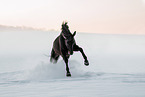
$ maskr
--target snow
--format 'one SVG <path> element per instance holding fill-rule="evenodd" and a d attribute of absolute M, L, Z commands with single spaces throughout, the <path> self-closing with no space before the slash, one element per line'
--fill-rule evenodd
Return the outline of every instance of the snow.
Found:
<path fill-rule="evenodd" d="M 87 56 L 90 63 L 90 65 L 85 67 L 83 58 L 79 52 L 74 53 L 74 55 L 70 57 L 69 62 L 70 71 L 73 77 L 66 77 L 65 65 L 61 57 L 56 65 L 49 62 L 49 58 L 53 41 L 59 34 L 59 32 L 48 31 L 8 31 L 6 32 L 0 32 L 0 97 L 145 97 L 145 49 L 145 35 L 124 35 L 102 34 L 76 33 L 78 34 L 75 37 L 77 44 L 83 48 Z"/>

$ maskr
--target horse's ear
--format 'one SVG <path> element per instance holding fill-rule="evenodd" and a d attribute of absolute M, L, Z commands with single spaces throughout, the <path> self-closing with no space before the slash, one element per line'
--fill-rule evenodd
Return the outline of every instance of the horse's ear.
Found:
<path fill-rule="evenodd" d="M 65 22 L 65 24 L 66 26 L 68 22 Z"/>
<path fill-rule="evenodd" d="M 76 34 L 76 31 L 74 31 L 73 36 L 73 38 Z"/>

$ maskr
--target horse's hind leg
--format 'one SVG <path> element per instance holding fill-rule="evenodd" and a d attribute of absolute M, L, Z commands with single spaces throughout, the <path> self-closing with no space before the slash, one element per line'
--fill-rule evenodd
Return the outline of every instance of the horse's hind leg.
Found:
<path fill-rule="evenodd" d="M 55 64 L 56 63 L 59 57 L 59 55 L 55 53 L 54 49 L 52 49 L 51 54 L 51 56 L 50 61 L 53 62 L 53 60 Z"/>
<path fill-rule="evenodd" d="M 59 55 L 56 54 L 54 60 L 55 60 L 54 63 L 58 63 L 57 62 L 59 58 Z"/>

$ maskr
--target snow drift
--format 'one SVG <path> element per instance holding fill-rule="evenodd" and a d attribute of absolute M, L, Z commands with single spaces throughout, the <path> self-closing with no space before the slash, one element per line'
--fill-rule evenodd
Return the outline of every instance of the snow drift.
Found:
<path fill-rule="evenodd" d="M 7 97 L 11 96 L 18 97 L 22 96 L 23 97 L 40 97 L 82 97 L 80 96 L 87 97 L 127 97 L 131 96 L 138 97 L 144 97 L 145 95 L 144 91 L 145 87 L 145 35 L 125 35 L 97 34 L 77 33 L 75 38 L 78 45 L 82 47 L 88 58 L 90 64 L 87 68 L 83 62 L 84 60 L 79 52 L 74 53 L 74 55 L 70 57 L 69 62 L 70 71 L 72 75 L 71 79 L 65 76 L 65 65 L 61 57 L 56 65 L 49 62 L 49 57 L 52 45 L 53 40 L 59 35 L 59 32 L 30 31 L 8 31 L 6 32 L 0 32 L 0 95 L 3 97 Z"/>

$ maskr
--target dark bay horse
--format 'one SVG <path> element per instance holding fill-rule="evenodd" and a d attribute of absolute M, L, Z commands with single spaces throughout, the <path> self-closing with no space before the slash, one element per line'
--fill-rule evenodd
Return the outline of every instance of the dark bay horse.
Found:
<path fill-rule="evenodd" d="M 84 59 L 84 63 L 87 67 L 89 64 L 89 63 L 85 54 L 82 48 L 77 45 L 75 41 L 74 37 L 76 33 L 76 30 L 72 35 L 67 24 L 67 22 L 63 23 L 62 26 L 61 30 L 62 30 L 60 34 L 55 40 L 53 43 L 53 48 L 52 48 L 50 61 L 56 63 L 59 57 L 59 56 L 63 56 L 62 57 L 66 65 L 66 69 L 67 73 L 66 76 L 71 76 L 71 74 L 69 70 L 68 61 L 70 55 L 73 55 L 73 51 L 80 51 Z"/>

